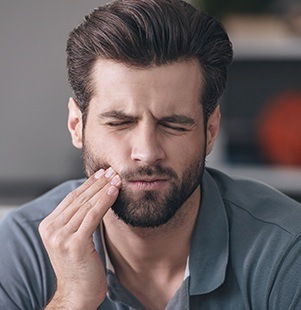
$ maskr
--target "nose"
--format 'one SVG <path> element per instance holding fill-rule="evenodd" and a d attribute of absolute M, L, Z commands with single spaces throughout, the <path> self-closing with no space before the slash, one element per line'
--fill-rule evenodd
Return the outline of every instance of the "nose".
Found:
<path fill-rule="evenodd" d="M 165 157 L 165 153 L 162 147 L 162 142 L 159 133 L 157 133 L 155 126 L 146 125 L 144 126 L 140 126 L 137 130 L 133 137 L 132 145 L 131 158 L 132 160 L 148 166 L 152 165 L 164 159 Z"/>

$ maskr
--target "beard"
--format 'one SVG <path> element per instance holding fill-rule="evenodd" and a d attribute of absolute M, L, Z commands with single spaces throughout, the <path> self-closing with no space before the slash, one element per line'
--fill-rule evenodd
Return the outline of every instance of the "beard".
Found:
<path fill-rule="evenodd" d="M 200 184 L 203 175 L 205 163 L 205 151 L 203 151 L 200 158 L 195 158 L 193 162 L 186 168 L 181 179 L 171 167 L 164 167 L 160 164 L 156 164 L 152 166 L 143 166 L 133 170 L 118 172 L 123 185 L 115 202 L 112 207 L 116 216 L 126 224 L 133 227 L 146 228 L 155 228 L 165 224 L 171 220 L 180 209 L 185 202 L 197 188 Z M 171 187 L 164 193 L 154 190 L 147 190 L 134 192 L 127 187 L 127 180 L 136 179 L 142 179 L 147 176 L 157 178 L 168 179 Z M 83 150 L 83 159 L 85 172 L 88 177 L 101 168 L 105 169 L 110 166 L 108 162 L 102 161 L 95 156 L 87 143 L 84 143 Z"/>

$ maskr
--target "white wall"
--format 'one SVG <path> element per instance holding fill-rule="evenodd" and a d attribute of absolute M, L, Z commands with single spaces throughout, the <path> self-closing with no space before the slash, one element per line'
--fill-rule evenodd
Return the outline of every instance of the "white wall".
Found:
<path fill-rule="evenodd" d="M 68 34 L 90 10 L 107 1 L 87 0 L 1 0 L 0 5 L 0 204 L 2 196 L 7 196 L 16 183 L 16 196 L 21 186 L 29 187 L 43 182 L 50 184 L 73 177 L 81 176 L 82 170 L 80 152 L 75 150 L 71 144 L 66 124 L 67 116 L 67 101 L 71 93 L 67 81 L 65 65 L 65 47 Z"/>

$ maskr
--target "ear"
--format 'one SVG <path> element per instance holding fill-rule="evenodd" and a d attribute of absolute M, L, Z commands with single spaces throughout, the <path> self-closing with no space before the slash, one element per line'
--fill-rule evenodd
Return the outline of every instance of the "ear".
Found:
<path fill-rule="evenodd" d="M 209 155 L 211 152 L 213 148 L 214 143 L 218 136 L 220 125 L 220 119 L 221 117 L 220 108 L 218 105 L 213 112 L 211 114 L 207 122 L 207 128 L 206 132 L 207 136 L 206 153 L 206 155 Z"/>
<path fill-rule="evenodd" d="M 74 98 L 70 98 L 68 104 L 69 113 L 68 118 L 68 128 L 71 135 L 72 141 L 73 144 L 76 148 L 81 149 L 83 145 L 82 136 L 82 131 L 83 127 L 82 120 L 82 113 L 75 99 Z"/>

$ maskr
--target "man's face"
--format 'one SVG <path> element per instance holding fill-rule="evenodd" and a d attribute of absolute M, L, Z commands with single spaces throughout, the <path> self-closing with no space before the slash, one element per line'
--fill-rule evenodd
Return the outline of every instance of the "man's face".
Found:
<path fill-rule="evenodd" d="M 145 69 L 134 68 L 108 60 L 99 60 L 94 67 L 93 78 L 95 92 L 90 104 L 83 136 L 78 132 L 80 143 L 76 145 L 83 148 L 84 167 L 88 177 L 102 167 L 107 169 L 110 165 L 122 178 L 122 188 L 116 202 L 112 208 L 116 215 L 127 224 L 137 227 L 157 227 L 169 221 L 184 203 L 198 187 L 203 173 L 204 163 L 207 150 L 202 108 L 200 101 L 202 78 L 201 70 L 196 61 L 184 61 L 162 66 Z"/>

